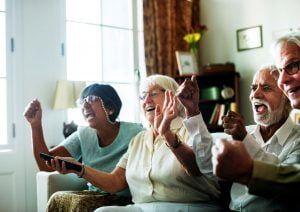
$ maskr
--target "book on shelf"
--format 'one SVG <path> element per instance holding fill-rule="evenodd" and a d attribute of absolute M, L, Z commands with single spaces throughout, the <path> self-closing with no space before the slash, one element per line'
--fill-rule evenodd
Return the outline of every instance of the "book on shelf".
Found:
<path fill-rule="evenodd" d="M 216 111 L 214 115 L 212 123 L 213 125 L 217 125 L 218 121 L 218 119 L 220 112 L 220 104 L 216 104 Z"/>
<path fill-rule="evenodd" d="M 217 125 L 222 125 L 222 118 L 225 114 L 225 104 L 220 104 L 220 112 L 219 113 Z"/>
<path fill-rule="evenodd" d="M 214 120 L 214 118 L 216 115 L 218 108 L 218 104 L 215 104 L 215 106 L 211 115 L 210 119 L 209 120 L 209 124 L 213 124 Z"/>
<path fill-rule="evenodd" d="M 214 107 L 213 112 L 211 114 L 208 124 L 213 125 L 222 125 L 222 117 L 228 113 L 229 111 L 233 111 L 236 112 L 237 110 L 237 106 L 235 102 L 227 102 L 229 103 L 219 104 L 221 103 L 216 103 Z"/>
<path fill-rule="evenodd" d="M 231 101 L 229 110 L 235 112 L 237 112 L 237 103 L 236 102 L 232 102 Z"/>

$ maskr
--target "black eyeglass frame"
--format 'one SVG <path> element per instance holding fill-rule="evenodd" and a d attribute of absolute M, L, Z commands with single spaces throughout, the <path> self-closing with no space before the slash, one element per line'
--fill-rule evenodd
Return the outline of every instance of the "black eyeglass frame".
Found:
<path fill-rule="evenodd" d="M 271 73 L 273 77 L 277 80 L 278 79 L 280 74 L 284 72 L 288 74 L 289 75 L 293 75 L 299 72 L 300 68 L 300 60 L 296 60 L 298 61 L 294 61 L 286 65 L 285 67 L 272 70 Z"/>

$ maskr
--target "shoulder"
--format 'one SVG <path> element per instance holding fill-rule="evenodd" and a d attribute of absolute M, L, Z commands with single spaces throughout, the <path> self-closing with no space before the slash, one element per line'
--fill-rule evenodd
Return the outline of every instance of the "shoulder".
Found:
<path fill-rule="evenodd" d="M 143 130 L 143 128 L 142 124 L 138 123 L 126 122 L 120 122 L 120 128 L 121 133 L 128 133 L 132 134 L 131 133 L 135 134 Z"/>
<path fill-rule="evenodd" d="M 249 125 L 245 127 L 247 132 L 250 134 L 254 133 L 255 129 L 256 131 L 257 125 Z"/>
<path fill-rule="evenodd" d="M 96 130 L 88 126 L 79 126 L 77 132 L 78 132 L 78 136 L 81 137 L 90 137 L 92 135 L 96 134 Z"/>
<path fill-rule="evenodd" d="M 145 141 L 149 139 L 151 140 L 153 136 L 151 130 L 143 130 L 139 132 L 134 136 L 133 136 L 129 144 L 129 147 L 132 148 L 136 148 L 138 146 L 143 145 L 147 142 Z"/>

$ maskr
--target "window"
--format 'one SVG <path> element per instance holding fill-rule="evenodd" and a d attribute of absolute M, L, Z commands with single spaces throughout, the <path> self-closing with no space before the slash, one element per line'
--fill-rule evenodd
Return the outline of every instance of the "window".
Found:
<path fill-rule="evenodd" d="M 120 120 L 131 121 L 139 121 L 139 108 L 137 84 L 138 78 L 137 69 L 142 76 L 145 76 L 143 40 L 142 0 L 125 1 L 123 0 L 66 0 L 66 54 L 67 80 L 79 80 L 91 83 L 95 82 L 111 84 L 118 92 L 122 100 L 123 104 L 120 116 Z M 75 120 L 76 123 L 83 124 L 80 111 L 76 110 L 69 110 L 68 114 L 69 120 Z"/>
<path fill-rule="evenodd" d="M 6 91 L 7 93 L 6 84 L 7 80 L 6 69 L 6 17 L 5 0 L 0 0 L 0 62 L 0 100 L 1 98 L 0 105 L 0 133 L 1 137 L 0 140 L 0 145 L 3 145 L 8 143 L 7 134 L 7 100 L 6 102 L 7 96 Z"/>

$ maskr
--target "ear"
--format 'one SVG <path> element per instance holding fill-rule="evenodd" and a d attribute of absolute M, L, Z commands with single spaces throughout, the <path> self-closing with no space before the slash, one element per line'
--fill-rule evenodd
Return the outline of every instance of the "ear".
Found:
<path fill-rule="evenodd" d="M 108 114 L 108 115 L 112 115 L 114 112 L 114 110 L 113 109 L 109 109 Z"/>

